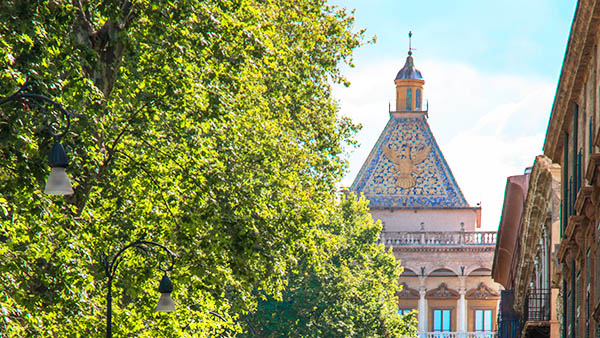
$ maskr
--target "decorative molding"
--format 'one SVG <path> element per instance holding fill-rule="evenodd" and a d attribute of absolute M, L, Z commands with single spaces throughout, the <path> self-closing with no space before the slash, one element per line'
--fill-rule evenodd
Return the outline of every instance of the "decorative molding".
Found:
<path fill-rule="evenodd" d="M 560 262 L 564 262 L 566 261 L 567 253 L 572 245 L 573 245 L 571 240 L 565 238 L 561 241 L 556 255 L 559 261 Z"/>
<path fill-rule="evenodd" d="M 600 185 L 600 181 L 598 179 L 600 172 L 600 153 L 592 153 L 588 161 L 588 166 L 586 172 L 586 177 L 591 186 L 596 185 L 596 186 Z M 596 137 L 597 142 L 600 138 L 600 137 Z M 600 133 L 600 128 L 598 128 L 598 132 Z"/>
<path fill-rule="evenodd" d="M 579 191 L 576 198 L 575 203 L 575 207 L 576 213 L 580 215 L 583 214 L 590 219 L 594 219 L 593 218 L 595 212 L 594 207 L 591 200 L 593 189 L 591 186 L 582 186 Z"/>
<path fill-rule="evenodd" d="M 499 299 L 499 294 L 492 289 L 490 288 L 482 282 L 477 286 L 479 287 L 475 288 L 474 288 L 468 291 L 465 296 L 466 299 L 478 300 L 485 299 L 483 300 L 492 299 Z"/>
<path fill-rule="evenodd" d="M 441 283 L 438 288 L 431 290 L 426 293 L 426 299 L 459 299 L 459 293 L 455 290 L 450 289 L 448 288 L 446 283 Z"/>
<path fill-rule="evenodd" d="M 402 284 L 401 282 L 402 289 L 401 291 L 396 293 L 396 297 L 403 299 L 419 299 L 420 295 L 419 291 L 415 289 L 409 288 L 405 282 L 403 282 Z"/>
<path fill-rule="evenodd" d="M 600 302 L 596 307 L 594 311 L 593 312 L 592 316 L 597 322 L 600 321 Z"/>
<path fill-rule="evenodd" d="M 574 216 L 569 216 L 567 226 L 564 233 L 564 237 L 572 239 L 573 235 L 577 232 L 576 230 L 580 227 L 585 220 L 585 216 L 581 215 L 572 215 Z"/>

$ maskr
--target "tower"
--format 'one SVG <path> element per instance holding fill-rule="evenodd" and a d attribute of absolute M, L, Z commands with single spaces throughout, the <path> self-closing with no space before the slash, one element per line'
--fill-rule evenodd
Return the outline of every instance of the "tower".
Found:
<path fill-rule="evenodd" d="M 370 212 L 374 219 L 383 223 L 379 241 L 393 250 L 395 257 L 401 261 L 404 271 L 399 281 L 404 287 L 398 295 L 399 313 L 418 309 L 419 332 L 429 338 L 428 332 L 447 332 L 449 336 L 467 336 L 467 332 L 481 332 L 482 337 L 495 331 L 495 324 L 499 295 L 499 287 L 491 278 L 491 267 L 497 233 L 478 231 L 481 225 L 481 207 L 472 207 L 468 205 L 429 127 L 427 109 L 423 109 L 423 90 L 425 82 L 420 71 L 415 68 L 411 45 L 404 65 L 393 79 L 396 87 L 396 110 L 389 112 L 390 118 L 354 181 L 350 189 L 358 195 L 363 194 L 369 201 Z M 468 337 L 480 337 L 477 333 Z"/>
<path fill-rule="evenodd" d="M 423 111 L 423 87 L 425 82 L 420 71 L 415 68 L 414 64 L 414 60 L 412 56 L 412 49 L 411 42 L 412 32 L 409 32 L 409 49 L 405 64 L 402 69 L 398 72 L 394 81 L 396 85 L 396 111 Z"/>

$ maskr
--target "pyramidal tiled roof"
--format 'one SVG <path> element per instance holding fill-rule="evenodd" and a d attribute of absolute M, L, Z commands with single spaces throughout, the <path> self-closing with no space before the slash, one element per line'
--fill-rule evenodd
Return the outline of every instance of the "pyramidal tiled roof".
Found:
<path fill-rule="evenodd" d="M 374 209 L 383 208 L 412 209 L 465 208 L 469 207 L 448 166 L 432 134 L 424 114 L 413 113 L 392 116 L 350 188 L 358 194 L 363 193 L 370 202 L 369 207 Z"/>

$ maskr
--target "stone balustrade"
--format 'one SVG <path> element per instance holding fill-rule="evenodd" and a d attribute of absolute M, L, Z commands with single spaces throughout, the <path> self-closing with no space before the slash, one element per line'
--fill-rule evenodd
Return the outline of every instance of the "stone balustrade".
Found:
<path fill-rule="evenodd" d="M 380 242 L 384 242 L 386 246 L 459 246 L 463 245 L 468 246 L 495 246 L 496 242 L 496 231 L 482 231 L 468 232 L 464 231 L 442 232 L 426 232 L 422 231 L 408 232 L 392 232 L 382 231 L 380 237 Z"/>
<path fill-rule="evenodd" d="M 422 332 L 418 334 L 417 338 L 497 338 L 497 332 L 487 331 L 482 332 Z"/>

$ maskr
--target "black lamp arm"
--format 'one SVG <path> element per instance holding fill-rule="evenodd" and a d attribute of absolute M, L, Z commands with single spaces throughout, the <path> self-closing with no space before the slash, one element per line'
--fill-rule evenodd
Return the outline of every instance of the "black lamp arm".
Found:
<path fill-rule="evenodd" d="M 0 98 L 0 105 L 13 101 L 25 100 L 34 104 L 39 108 L 44 109 L 43 103 L 47 103 L 51 105 L 62 114 L 63 117 L 66 121 L 66 126 L 62 132 L 54 132 L 53 126 L 60 125 L 56 119 L 47 121 L 48 128 L 51 135 L 56 138 L 62 138 L 68 131 L 70 127 L 70 122 L 71 118 L 83 118 L 83 115 L 73 113 L 69 111 L 61 104 L 43 95 L 28 92 L 29 85 L 29 81 L 26 81 L 18 91 L 11 95 L 6 97 Z"/>
<path fill-rule="evenodd" d="M 137 248 L 142 250 L 148 253 L 148 246 L 161 250 L 170 258 L 170 263 L 164 269 L 159 261 L 158 267 L 161 271 L 166 272 L 173 270 L 173 266 L 174 266 L 177 255 L 165 246 L 161 244 L 155 242 L 143 240 L 137 240 L 120 249 L 112 258 L 111 260 L 107 259 L 105 260 L 104 264 L 106 276 L 107 277 L 112 280 L 120 263 L 124 260 L 123 253 L 131 248 Z"/>

